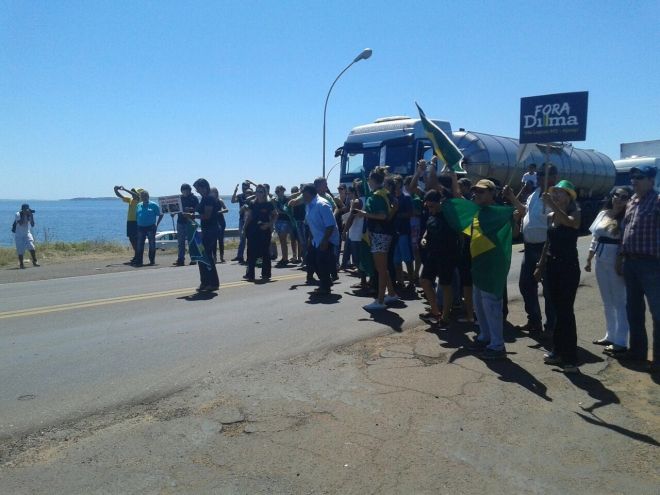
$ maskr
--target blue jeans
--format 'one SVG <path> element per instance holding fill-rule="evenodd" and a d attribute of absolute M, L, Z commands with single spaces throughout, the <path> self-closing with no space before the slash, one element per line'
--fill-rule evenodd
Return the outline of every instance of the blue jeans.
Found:
<path fill-rule="evenodd" d="M 473 289 L 474 307 L 479 324 L 480 332 L 478 336 L 478 340 L 483 343 L 490 349 L 499 351 L 505 349 L 503 334 L 503 298 L 484 291 L 474 286 Z"/>
<path fill-rule="evenodd" d="M 156 247 L 155 235 L 156 233 L 156 225 L 145 227 L 138 226 L 137 246 L 136 253 L 136 264 L 143 264 L 143 259 L 145 240 L 148 239 L 149 243 L 149 248 L 148 255 L 150 263 L 155 263 Z"/>
<path fill-rule="evenodd" d="M 538 295 L 538 283 L 534 278 L 533 274 L 541 255 L 544 243 L 524 243 L 524 254 L 520 271 L 519 284 L 519 288 L 524 301 L 524 305 L 529 324 L 540 327 L 542 323 L 542 318 Z M 556 325 L 556 317 L 551 298 L 547 295 L 545 276 L 543 282 L 543 292 L 545 300 L 546 330 L 552 332 Z"/>
<path fill-rule="evenodd" d="M 238 249 L 237 256 L 240 260 L 244 260 L 244 255 L 246 244 L 246 238 L 243 233 L 244 229 L 244 221 L 242 213 L 239 218 L 239 232 L 240 236 Z"/>
<path fill-rule="evenodd" d="M 646 360 L 648 353 L 648 340 L 645 322 L 646 307 L 644 297 L 646 297 L 652 317 L 653 331 L 653 359 L 656 363 L 660 362 L 660 259 L 654 259 L 626 258 L 624 265 L 624 278 L 626 286 L 627 300 L 626 306 L 628 321 L 630 328 L 630 343 L 629 348 L 632 355 Z"/>

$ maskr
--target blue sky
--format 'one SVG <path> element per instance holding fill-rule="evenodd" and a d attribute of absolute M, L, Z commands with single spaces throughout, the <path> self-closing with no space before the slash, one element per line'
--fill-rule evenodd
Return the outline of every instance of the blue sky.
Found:
<path fill-rule="evenodd" d="M 619 143 L 660 138 L 660 58 L 659 1 L 486 2 L 180 1 L 0 1 L 0 198 L 48 199 L 112 195 L 112 185 L 143 186 L 156 195 L 177 193 L 180 183 L 205 176 L 225 194 L 244 178 L 290 186 L 321 174 L 323 102 L 333 78 L 365 47 L 373 48 L 373 57 L 352 67 L 335 86 L 328 108 L 327 167 L 333 166 L 332 151 L 342 143 L 351 127 L 388 115 L 414 115 L 416 99 L 431 117 L 449 120 L 453 127 L 517 137 L 520 96 L 586 90 L 590 92 L 587 141 L 576 146 L 596 149 L 618 159 Z M 338 180 L 337 168 L 329 179 Z"/>

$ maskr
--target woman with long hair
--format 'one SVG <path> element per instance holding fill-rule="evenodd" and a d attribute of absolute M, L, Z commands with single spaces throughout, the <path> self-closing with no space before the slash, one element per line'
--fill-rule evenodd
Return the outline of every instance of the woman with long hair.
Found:
<path fill-rule="evenodd" d="M 626 310 L 626 290 L 624 278 L 616 273 L 617 254 L 622 240 L 621 222 L 624 216 L 627 204 L 632 195 L 632 190 L 627 187 L 620 187 L 615 190 L 605 203 L 604 207 L 591 225 L 592 238 L 585 270 L 591 272 L 593 259 L 596 258 L 595 273 L 604 308 L 606 324 L 606 333 L 603 339 L 594 340 L 593 344 L 606 346 L 603 352 L 613 354 L 621 353 L 627 350 L 629 327 Z"/>
<path fill-rule="evenodd" d="M 392 244 L 394 229 L 392 218 L 392 207 L 389 196 L 389 192 L 384 186 L 387 169 L 383 167 L 377 167 L 369 174 L 368 183 L 372 193 L 366 202 L 364 210 L 356 210 L 355 214 L 366 219 L 375 271 L 378 278 L 378 287 L 377 298 L 371 303 L 362 307 L 368 311 L 385 309 L 387 305 L 399 300 L 389 274 L 388 265 L 388 254 Z"/>

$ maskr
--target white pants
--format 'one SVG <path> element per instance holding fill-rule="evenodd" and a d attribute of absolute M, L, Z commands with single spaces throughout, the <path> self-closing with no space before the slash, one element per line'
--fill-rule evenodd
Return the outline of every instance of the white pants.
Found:
<path fill-rule="evenodd" d="M 34 251 L 35 249 L 34 241 L 33 236 L 29 233 L 21 233 L 17 232 L 15 235 L 15 242 L 17 254 L 20 256 L 23 256 L 26 250 L 29 251 Z"/>
<path fill-rule="evenodd" d="M 626 309 L 626 290 L 624 278 L 618 275 L 615 268 L 618 246 L 613 244 L 598 244 L 596 255 L 595 274 L 603 303 L 606 322 L 606 332 L 605 339 L 619 346 L 627 347 L 629 330 Z"/>
<path fill-rule="evenodd" d="M 498 297 L 491 293 L 483 291 L 475 286 L 473 286 L 473 297 L 474 307 L 479 324 L 480 332 L 478 339 L 482 342 L 488 343 L 488 348 L 495 350 L 504 350 L 505 347 L 503 337 L 503 299 Z"/>

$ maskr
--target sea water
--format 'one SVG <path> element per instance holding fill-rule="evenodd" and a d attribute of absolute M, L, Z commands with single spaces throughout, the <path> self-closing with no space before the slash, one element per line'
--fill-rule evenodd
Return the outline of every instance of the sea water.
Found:
<path fill-rule="evenodd" d="M 48 200 L 25 200 L 35 212 L 34 216 L 35 222 L 33 233 L 36 243 L 42 243 L 47 241 L 56 242 L 102 241 L 127 243 L 126 228 L 127 204 L 116 198 L 98 199 Z M 0 246 L 14 246 L 14 238 L 11 229 L 15 216 L 24 201 L 9 200 L 0 200 Z M 229 211 L 225 216 L 227 228 L 238 228 L 238 204 L 232 204 L 229 197 L 222 197 Z M 167 214 L 162 220 L 158 231 L 175 230 L 171 216 Z M 156 203 L 158 198 L 152 198 Z"/>

